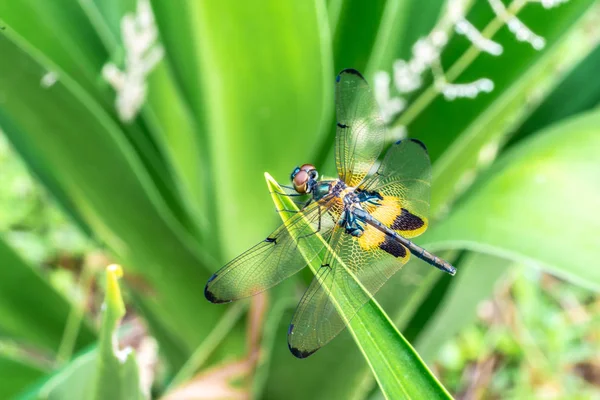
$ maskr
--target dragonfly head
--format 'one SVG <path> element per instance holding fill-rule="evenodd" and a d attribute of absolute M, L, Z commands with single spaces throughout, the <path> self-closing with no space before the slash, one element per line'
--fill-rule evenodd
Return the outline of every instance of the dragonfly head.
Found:
<path fill-rule="evenodd" d="M 318 176 L 318 172 L 314 166 L 310 164 L 305 164 L 300 167 L 296 167 L 291 174 L 291 178 L 294 188 L 298 193 L 303 194 L 311 193 L 313 189 L 317 182 Z"/>

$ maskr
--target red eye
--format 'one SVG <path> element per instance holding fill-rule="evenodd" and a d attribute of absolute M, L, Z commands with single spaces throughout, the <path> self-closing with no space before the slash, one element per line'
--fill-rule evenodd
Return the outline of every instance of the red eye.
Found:
<path fill-rule="evenodd" d="M 300 167 L 300 170 L 308 172 L 311 170 L 315 170 L 316 168 L 311 164 L 305 164 Z"/>
<path fill-rule="evenodd" d="M 305 170 L 301 170 L 294 176 L 293 180 L 293 184 L 295 189 L 298 193 L 302 194 L 306 193 L 306 188 L 308 180 L 308 174 Z"/>

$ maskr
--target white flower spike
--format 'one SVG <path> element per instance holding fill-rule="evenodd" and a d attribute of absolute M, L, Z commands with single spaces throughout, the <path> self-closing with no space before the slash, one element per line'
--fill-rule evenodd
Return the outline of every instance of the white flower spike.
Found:
<path fill-rule="evenodd" d="M 136 117 L 146 100 L 147 88 L 146 78 L 163 57 L 164 51 L 161 45 L 156 43 L 158 38 L 158 32 L 150 4 L 148 0 L 138 0 L 136 14 L 126 14 L 121 21 L 121 30 L 122 38 L 125 49 L 125 68 L 122 72 L 114 63 L 106 63 L 102 70 L 103 77 L 115 90 L 117 94 L 115 105 L 120 119 L 124 122 L 130 122 Z"/>

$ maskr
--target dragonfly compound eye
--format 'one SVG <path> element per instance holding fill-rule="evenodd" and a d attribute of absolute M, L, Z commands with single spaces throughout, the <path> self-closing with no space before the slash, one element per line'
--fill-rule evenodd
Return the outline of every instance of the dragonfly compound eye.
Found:
<path fill-rule="evenodd" d="M 292 172 L 290 178 L 293 182 L 293 180 L 297 173 L 301 170 L 300 167 L 296 167 Z"/>
<path fill-rule="evenodd" d="M 312 170 L 316 170 L 315 166 L 314 166 L 311 164 L 303 164 L 300 168 L 300 170 L 304 171 L 309 172 Z"/>
<path fill-rule="evenodd" d="M 318 178 L 318 173 L 314 165 L 310 164 L 305 164 L 300 167 L 301 172 L 302 171 L 303 171 L 307 172 L 310 179 L 315 180 Z"/>
<path fill-rule="evenodd" d="M 294 176 L 292 180 L 294 187 L 294 188 L 298 193 L 302 194 L 306 193 L 308 180 L 309 180 L 309 177 L 307 172 L 303 170 L 299 170 Z"/>

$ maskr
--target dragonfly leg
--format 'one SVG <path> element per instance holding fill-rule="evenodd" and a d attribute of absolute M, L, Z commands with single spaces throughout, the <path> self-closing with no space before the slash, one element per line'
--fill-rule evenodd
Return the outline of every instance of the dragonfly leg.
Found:
<path fill-rule="evenodd" d="M 313 200 L 311 199 L 309 199 L 309 200 L 305 202 L 303 201 L 292 201 L 296 204 L 301 206 L 299 210 L 280 209 L 276 209 L 277 213 L 286 212 L 293 214 L 300 212 L 305 208 L 310 205 Z M 319 207 L 319 211 L 320 213 L 320 209 Z"/>
<path fill-rule="evenodd" d="M 320 232 L 321 230 L 321 222 L 322 216 L 321 211 L 321 207 L 318 207 L 318 223 L 317 230 L 315 231 L 305 235 L 299 236 L 299 239 L 309 237 Z"/>
<path fill-rule="evenodd" d="M 345 215 L 345 223 L 346 233 L 356 237 L 361 237 L 364 232 L 364 221 L 356 217 L 355 214 L 349 211 L 344 211 Z"/>
<path fill-rule="evenodd" d="M 295 214 L 300 212 L 299 210 L 295 210 L 281 209 L 277 209 L 276 212 L 281 213 L 286 213 Z"/>
<path fill-rule="evenodd" d="M 275 191 L 271 191 L 270 193 L 284 196 L 289 197 L 297 197 L 306 196 L 305 194 L 295 193 L 288 193 Z"/>
<path fill-rule="evenodd" d="M 291 186 L 285 185 L 279 185 L 280 187 L 293 190 L 295 191 L 295 188 Z"/>

